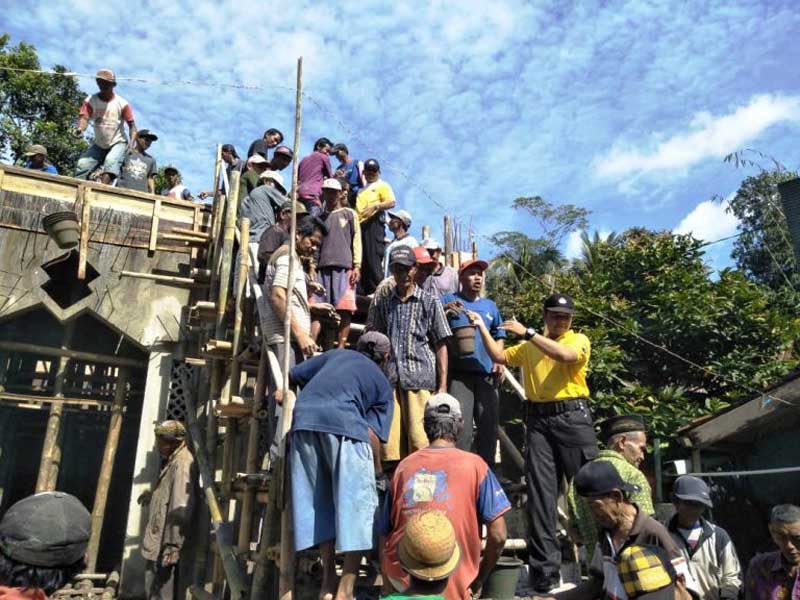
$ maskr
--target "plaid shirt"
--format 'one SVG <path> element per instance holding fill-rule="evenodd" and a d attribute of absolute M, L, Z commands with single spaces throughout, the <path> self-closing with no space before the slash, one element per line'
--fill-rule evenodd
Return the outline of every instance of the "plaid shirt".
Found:
<path fill-rule="evenodd" d="M 636 486 L 640 489 L 631 495 L 631 501 L 639 506 L 640 510 L 649 516 L 655 513 L 652 501 L 652 494 L 650 486 L 646 478 L 640 469 L 630 464 L 623 455 L 613 450 L 606 449 L 600 451 L 596 460 L 603 460 L 611 463 L 625 482 Z M 591 561 L 595 546 L 598 541 L 598 530 L 592 516 L 586 500 L 578 496 L 573 485 L 571 483 L 567 498 L 570 522 L 577 530 L 582 540 L 587 553 L 587 560 Z"/>
<path fill-rule="evenodd" d="M 395 378 L 391 378 L 402 390 L 434 390 L 436 386 L 436 356 L 432 347 L 452 334 L 440 300 L 415 285 L 411 296 L 403 302 L 399 297 L 396 286 L 391 293 L 379 298 L 376 296 L 371 328 L 388 336 L 392 346 L 389 368 Z"/>

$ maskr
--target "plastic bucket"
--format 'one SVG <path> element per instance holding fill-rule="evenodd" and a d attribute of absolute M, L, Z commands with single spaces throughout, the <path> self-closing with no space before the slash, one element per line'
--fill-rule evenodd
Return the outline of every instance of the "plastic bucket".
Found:
<path fill-rule="evenodd" d="M 481 598 L 490 598 L 496 600 L 512 600 L 514 599 L 520 575 L 520 571 L 524 564 L 522 560 L 514 557 L 501 557 L 489 575 L 483 588 Z"/>
<path fill-rule="evenodd" d="M 475 349 L 475 342 L 476 326 L 472 324 L 453 327 L 454 341 L 457 353 L 462 356 L 472 354 Z"/>
<path fill-rule="evenodd" d="M 43 227 L 50 237 L 55 241 L 59 248 L 66 249 L 72 248 L 78 245 L 80 230 L 77 217 L 75 213 L 70 211 L 64 211 L 49 214 L 43 220 Z"/>

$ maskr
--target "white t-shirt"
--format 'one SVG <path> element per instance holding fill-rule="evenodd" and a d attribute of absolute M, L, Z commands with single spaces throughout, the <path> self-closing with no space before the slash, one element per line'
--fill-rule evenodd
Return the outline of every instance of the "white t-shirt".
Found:
<path fill-rule="evenodd" d="M 273 285 L 287 290 L 288 286 L 289 257 L 287 252 L 267 265 L 264 286 L 264 293 L 265 299 L 264 310 L 261 316 L 262 331 L 267 344 L 277 344 L 284 343 L 284 325 L 283 320 L 278 318 L 269 300 Z M 296 257 L 293 274 L 294 278 L 294 286 L 291 301 L 291 314 L 298 322 L 305 332 L 310 333 L 311 323 L 305 278 L 300 259 Z"/>
<path fill-rule="evenodd" d="M 94 126 L 94 144 L 103 149 L 107 149 L 118 143 L 127 141 L 123 127 L 125 122 L 129 122 L 134 120 L 132 107 L 124 98 L 116 94 L 107 102 L 100 98 L 97 93 L 86 98 L 80 110 L 80 114 L 89 117 Z"/>

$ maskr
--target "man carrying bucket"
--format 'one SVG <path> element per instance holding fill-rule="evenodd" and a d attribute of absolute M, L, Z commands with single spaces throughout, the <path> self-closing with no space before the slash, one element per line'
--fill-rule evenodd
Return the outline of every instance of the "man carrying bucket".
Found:
<path fill-rule="evenodd" d="M 493 362 L 486 349 L 480 334 L 470 322 L 463 310 L 469 310 L 479 314 L 501 351 L 507 334 L 500 326 L 503 321 L 497 306 L 492 300 L 481 296 L 484 274 L 489 264 L 482 260 L 468 260 L 461 264 L 459 271 L 460 292 L 445 294 L 442 299 L 454 335 L 449 346 L 449 393 L 459 400 L 464 418 L 464 427 L 457 443 L 459 449 L 471 451 L 473 439 L 473 421 L 477 430 L 475 447 L 477 453 L 491 468 L 494 463 L 497 436 L 500 374 L 503 367 Z"/>

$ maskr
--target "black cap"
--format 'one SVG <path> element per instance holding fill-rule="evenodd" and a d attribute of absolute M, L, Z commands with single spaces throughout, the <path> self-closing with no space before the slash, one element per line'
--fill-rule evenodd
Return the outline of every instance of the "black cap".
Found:
<path fill-rule="evenodd" d="M 392 250 L 389 259 L 389 265 L 398 264 L 411 267 L 416 265 L 416 257 L 412 249 L 406 246 L 401 246 Z"/>
<path fill-rule="evenodd" d="M 157 135 L 151 132 L 150 130 L 146 129 L 142 129 L 137 131 L 137 137 L 138 137 L 148 138 L 154 141 L 158 139 Z"/>
<path fill-rule="evenodd" d="M 90 533 L 91 519 L 89 512 L 77 498 L 64 492 L 44 492 L 24 498 L 10 507 L 0 522 L 0 552 L 17 562 L 40 567 L 57 567 L 73 565 L 84 557 L 87 549 Z"/>
<path fill-rule="evenodd" d="M 379 162 L 375 159 L 372 158 L 365 161 L 363 169 L 366 171 L 380 171 L 380 167 Z"/>
<path fill-rule="evenodd" d="M 575 310 L 573 301 L 571 297 L 565 294 L 555 293 L 547 297 L 544 303 L 544 309 L 549 311 L 570 314 L 574 314 Z"/>
<path fill-rule="evenodd" d="M 685 475 L 678 478 L 673 485 L 673 497 L 681 500 L 698 502 L 712 509 L 713 505 L 710 495 L 710 490 L 707 484 L 701 479 L 697 477 L 689 475 Z"/>
<path fill-rule="evenodd" d="M 341 150 L 345 151 L 344 152 L 349 154 L 349 150 L 347 146 L 343 143 L 337 143 L 333 145 L 332 150 L 334 152 Z"/>
<path fill-rule="evenodd" d="M 168 165 L 164 167 L 164 172 L 165 174 L 170 171 L 172 171 L 179 174 L 180 173 L 178 169 L 174 166 L 172 165 Z"/>
<path fill-rule="evenodd" d="M 577 493 L 581 496 L 595 496 L 607 494 L 614 490 L 618 490 L 629 493 L 638 491 L 638 487 L 623 481 L 619 473 L 610 462 L 603 460 L 595 460 L 584 465 L 578 472 L 574 481 Z"/>
<path fill-rule="evenodd" d="M 643 417 L 636 415 L 621 415 L 607 418 L 599 424 L 601 432 L 602 441 L 607 441 L 611 436 L 624 433 L 639 431 L 643 432 L 646 431 Z"/>

